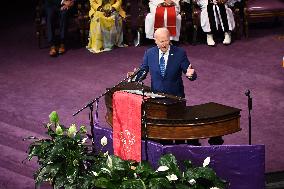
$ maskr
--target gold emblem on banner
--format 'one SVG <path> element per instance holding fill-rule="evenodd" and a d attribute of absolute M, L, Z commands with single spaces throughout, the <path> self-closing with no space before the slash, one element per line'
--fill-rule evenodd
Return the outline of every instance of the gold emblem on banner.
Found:
<path fill-rule="evenodd" d="M 134 145 L 136 141 L 135 139 L 135 135 L 133 134 L 128 130 L 124 130 L 124 131 L 120 133 L 120 140 L 123 146 L 123 150 L 126 152 L 130 152 L 132 147 L 132 145 Z"/>

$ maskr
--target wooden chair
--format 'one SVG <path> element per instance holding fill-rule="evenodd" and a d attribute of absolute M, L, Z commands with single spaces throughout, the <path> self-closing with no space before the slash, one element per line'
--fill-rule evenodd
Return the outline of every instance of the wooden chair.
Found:
<path fill-rule="evenodd" d="M 72 11 L 71 15 L 68 21 L 68 26 L 69 24 L 68 30 L 71 30 L 79 33 L 79 37 L 81 45 L 85 45 L 86 42 L 88 37 L 89 25 L 89 19 L 88 15 L 89 7 L 89 1 L 87 0 L 77 0 L 76 3 L 73 8 Z M 36 6 L 35 9 L 35 24 L 36 34 L 38 42 L 38 47 L 41 48 L 45 47 L 44 42 L 46 38 L 47 29 L 46 22 L 46 16 L 44 8 L 44 0 L 37 0 Z"/>
<path fill-rule="evenodd" d="M 248 37 L 248 30 L 249 21 L 253 20 L 254 19 L 273 18 L 278 19 L 276 18 L 283 17 L 284 15 L 284 0 L 245 0 L 244 11 L 244 32 L 246 37 Z"/>
<path fill-rule="evenodd" d="M 200 19 L 201 9 L 197 3 L 197 0 L 192 0 L 192 4 L 191 2 L 192 7 L 192 11 L 193 29 L 193 44 L 196 44 L 197 40 L 198 32 L 200 30 L 201 26 Z M 233 32 L 234 35 L 239 39 L 241 35 L 241 13 L 242 7 L 240 3 L 236 3 L 235 6 L 229 6 L 229 8 L 231 8 L 233 12 L 235 21 L 235 28 Z"/>

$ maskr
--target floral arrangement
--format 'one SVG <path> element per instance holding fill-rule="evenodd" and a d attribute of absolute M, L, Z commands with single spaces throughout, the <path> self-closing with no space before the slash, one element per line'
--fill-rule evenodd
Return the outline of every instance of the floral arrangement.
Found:
<path fill-rule="evenodd" d="M 196 167 L 188 160 L 184 162 L 184 171 L 179 168 L 176 158 L 171 154 L 166 154 L 159 159 L 159 168 L 153 169 L 149 163 L 145 161 L 139 162 L 123 160 L 116 156 L 94 150 L 88 137 L 86 128 L 82 125 L 78 131 L 76 125 L 72 124 L 68 129 L 59 123 L 59 116 L 55 111 L 50 114 L 50 123 L 44 125 L 47 129 L 48 139 L 37 139 L 30 144 L 27 159 L 30 160 L 36 156 L 39 166 L 34 175 L 36 185 L 40 185 L 43 182 L 48 182 L 56 189 L 62 188 L 69 189 L 89 189 L 93 188 L 124 189 L 162 189 L 166 188 L 173 189 L 222 189 L 227 187 L 228 183 L 217 176 L 214 170 L 209 167 L 210 157 L 205 159 L 202 167 Z M 102 147 L 107 144 L 107 138 L 103 137 L 101 140 Z"/>

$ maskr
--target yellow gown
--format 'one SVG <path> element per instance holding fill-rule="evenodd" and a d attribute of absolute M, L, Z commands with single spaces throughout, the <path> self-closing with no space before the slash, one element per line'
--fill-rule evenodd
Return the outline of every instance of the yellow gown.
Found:
<path fill-rule="evenodd" d="M 121 8 L 122 0 L 90 0 L 90 10 L 89 15 L 91 19 L 90 26 L 89 38 L 89 42 L 86 48 L 91 52 L 96 53 L 111 50 L 114 46 L 123 47 L 123 39 L 122 22 L 122 18 L 125 18 L 126 15 L 123 9 Z M 97 10 L 100 6 L 105 10 L 112 10 L 113 7 L 116 10 L 108 17 L 106 17 L 103 12 Z"/>

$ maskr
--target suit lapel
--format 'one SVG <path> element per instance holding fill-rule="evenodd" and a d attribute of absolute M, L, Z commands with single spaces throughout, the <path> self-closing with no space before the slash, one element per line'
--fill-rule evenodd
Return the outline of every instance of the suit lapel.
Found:
<path fill-rule="evenodd" d="M 167 74 L 171 68 L 171 67 L 173 63 L 174 57 L 174 52 L 173 54 L 174 49 L 173 51 L 173 46 L 171 46 L 170 49 L 169 53 L 168 58 L 167 64 L 165 72 L 165 79 L 167 75 Z"/>
<path fill-rule="evenodd" d="M 160 69 L 159 60 L 159 51 L 158 47 L 155 48 L 155 52 L 154 55 L 155 53 L 155 58 L 154 63 L 155 61 L 154 67 L 155 65 L 155 70 L 158 70 L 160 74 L 161 78 L 162 77 Z"/>

